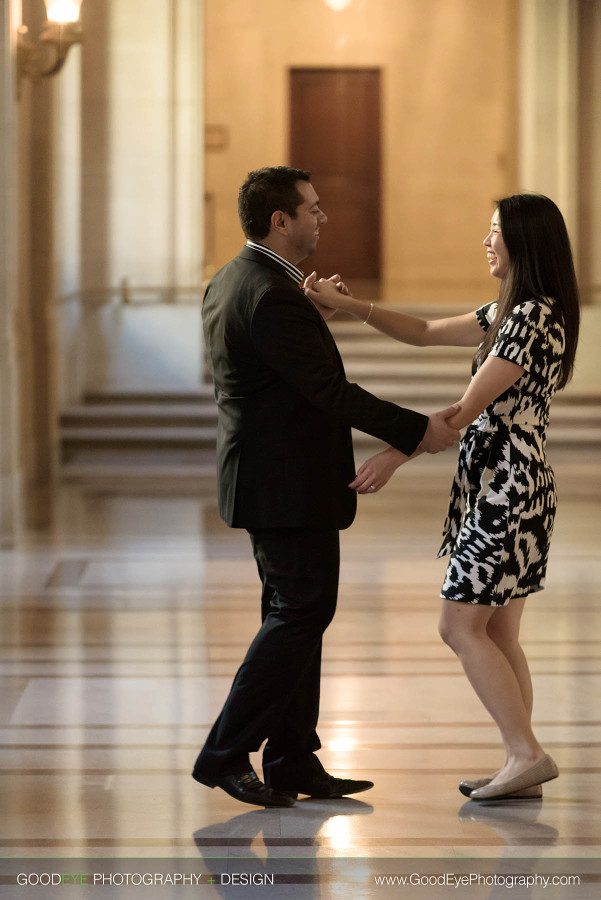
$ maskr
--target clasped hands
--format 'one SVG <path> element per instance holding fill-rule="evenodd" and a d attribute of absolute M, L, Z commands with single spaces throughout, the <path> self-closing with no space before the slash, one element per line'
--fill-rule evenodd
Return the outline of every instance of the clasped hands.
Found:
<path fill-rule="evenodd" d="M 326 302 L 320 302 L 320 296 L 319 291 L 323 290 L 323 286 L 327 286 L 331 285 L 335 290 L 326 288 L 329 297 L 335 301 L 338 295 L 353 297 L 352 296 L 347 286 L 341 279 L 341 275 L 337 274 L 331 276 L 327 279 L 321 278 L 318 281 L 317 274 L 314 270 L 303 282 L 302 288 L 319 312 L 326 321 L 333 316 L 339 307 L 335 306 L 327 305 L 325 291 L 321 296 L 321 301 L 326 300 Z"/>
<path fill-rule="evenodd" d="M 425 452 L 433 454 L 446 450 L 460 439 L 460 432 L 447 421 L 461 409 L 457 403 L 428 417 L 428 424 L 421 442 L 416 450 L 409 457 L 394 447 L 390 447 L 368 459 L 359 469 L 354 480 L 348 486 L 358 493 L 376 493 L 387 483 L 396 469 Z M 343 297 L 352 297 L 347 285 L 342 281 L 340 275 L 336 274 L 327 279 L 322 278 L 318 280 L 316 272 L 312 272 L 303 282 L 303 289 L 326 322 L 344 303 Z"/>

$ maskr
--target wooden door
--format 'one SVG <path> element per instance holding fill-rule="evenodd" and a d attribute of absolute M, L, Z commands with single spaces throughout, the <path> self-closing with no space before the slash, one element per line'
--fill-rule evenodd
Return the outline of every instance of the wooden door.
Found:
<path fill-rule="evenodd" d="M 313 183 L 329 222 L 321 229 L 319 249 L 303 266 L 308 271 L 315 269 L 321 274 L 341 273 L 344 278 L 378 279 L 380 275 L 380 72 L 376 69 L 292 69 L 290 75 L 290 165 L 311 171 Z"/>

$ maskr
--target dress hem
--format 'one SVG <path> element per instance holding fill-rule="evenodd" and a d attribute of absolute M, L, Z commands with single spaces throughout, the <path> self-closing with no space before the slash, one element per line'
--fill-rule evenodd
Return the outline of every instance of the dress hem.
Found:
<path fill-rule="evenodd" d="M 471 605 L 475 605 L 501 607 L 505 606 L 511 600 L 524 598 L 533 593 L 537 593 L 544 590 L 544 584 L 539 584 L 517 593 L 513 594 L 501 602 L 484 602 L 477 600 L 473 600 L 462 597 L 456 597 L 448 596 L 441 592 L 439 596 L 442 599 L 446 599 L 455 602 L 465 603 Z"/>

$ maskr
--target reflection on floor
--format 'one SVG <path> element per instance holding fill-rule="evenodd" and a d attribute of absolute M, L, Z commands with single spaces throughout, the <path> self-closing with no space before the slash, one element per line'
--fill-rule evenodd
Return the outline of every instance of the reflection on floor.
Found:
<path fill-rule="evenodd" d="M 322 762 L 334 773 L 374 778 L 376 788 L 356 799 L 328 802 L 305 799 L 289 810 L 255 810 L 192 782 L 190 766 L 228 690 L 230 681 L 258 622 L 258 583 L 245 532 L 230 531 L 217 519 L 214 485 L 120 494 L 69 485 L 57 499 L 56 522 L 48 532 L 28 535 L 18 550 L 2 551 L 0 675 L 2 857 L 146 858 L 170 857 L 218 879 L 225 873 L 281 873 L 277 894 L 255 886 L 255 897 L 399 897 L 399 887 L 376 887 L 374 873 L 514 872 L 590 871 L 580 888 L 544 893 L 562 898 L 599 897 L 598 861 L 600 844 L 601 559 L 599 555 L 601 492 L 597 454 L 555 459 L 561 497 L 547 590 L 529 599 L 522 633 L 534 676 L 536 734 L 561 767 L 561 777 L 544 788 L 544 802 L 509 802 L 475 806 L 456 791 L 460 778 L 488 774 L 503 761 L 496 731 L 468 686 L 456 659 L 437 637 L 438 593 L 445 562 L 434 560 L 454 461 L 451 455 L 423 459 L 400 471 L 386 491 L 362 499 L 356 524 L 343 535 L 343 561 L 339 610 L 326 638 L 321 718 Z M 502 896 L 485 884 L 460 896 Z M 537 887 L 511 891 L 511 897 L 538 897 Z M 223 896 L 242 896 L 232 882 Z M 431 885 L 421 896 L 440 896 Z"/>

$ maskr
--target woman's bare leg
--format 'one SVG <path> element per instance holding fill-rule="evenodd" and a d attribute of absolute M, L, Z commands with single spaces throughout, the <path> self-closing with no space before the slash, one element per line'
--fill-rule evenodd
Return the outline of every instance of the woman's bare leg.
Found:
<path fill-rule="evenodd" d="M 502 783 L 526 770 L 545 755 L 534 735 L 531 726 L 531 699 L 523 695 L 521 682 L 505 654 L 490 636 L 488 629 L 491 619 L 499 608 L 443 600 L 439 629 L 442 638 L 456 653 L 473 688 L 500 729 L 507 756 L 506 763 L 493 779 L 492 784 Z M 514 646 L 519 632 L 519 615 L 514 614 L 501 621 L 501 629 L 508 633 L 517 632 L 511 642 Z M 513 653 L 513 658 L 523 679 L 522 665 L 518 653 Z"/>
<path fill-rule="evenodd" d="M 524 704 L 530 716 L 532 715 L 533 699 L 533 693 L 532 682 L 529 667 L 523 650 L 519 642 L 520 623 L 526 598 L 512 599 L 506 606 L 496 608 L 488 623 L 487 631 L 490 637 L 503 653 L 511 666 L 519 683 Z"/>

